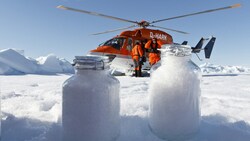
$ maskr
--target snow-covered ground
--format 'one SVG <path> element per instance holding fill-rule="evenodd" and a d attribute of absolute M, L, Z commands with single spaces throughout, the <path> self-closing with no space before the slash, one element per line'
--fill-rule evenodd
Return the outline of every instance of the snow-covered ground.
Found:
<path fill-rule="evenodd" d="M 2 141 L 60 141 L 61 123 L 62 83 L 71 75 L 13 75 L 11 76 L 0 76 L 0 82 L 2 118 Z M 227 75 L 215 75 L 209 76 L 207 75 L 202 78 L 201 89 L 201 111 L 202 119 L 199 133 L 193 138 L 189 140 L 194 141 L 250 141 L 250 75 L 244 74 L 233 74 Z M 120 111 L 121 117 L 121 134 L 117 141 L 163 141 L 150 132 L 148 125 L 148 97 L 149 77 L 142 78 L 138 78 L 123 76 L 118 77 L 121 83 L 121 94 L 120 92 L 121 107 Z"/>

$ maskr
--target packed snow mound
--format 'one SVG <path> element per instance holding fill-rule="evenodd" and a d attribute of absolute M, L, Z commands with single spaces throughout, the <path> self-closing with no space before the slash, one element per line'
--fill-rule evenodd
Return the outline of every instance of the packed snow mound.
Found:
<path fill-rule="evenodd" d="M 41 68 L 42 72 L 61 73 L 73 73 L 74 71 L 74 70 L 71 64 L 66 60 L 61 58 L 61 59 L 56 56 L 53 54 L 49 54 L 49 55 L 44 57 L 40 57 L 36 59 L 39 65 L 40 65 L 40 70 Z"/>
<path fill-rule="evenodd" d="M 245 67 L 241 66 L 229 66 L 215 65 L 210 63 L 206 63 L 199 66 L 200 67 L 203 74 L 232 74 L 247 73 L 249 74 L 250 72 L 250 68 Z"/>
<path fill-rule="evenodd" d="M 66 73 L 74 73 L 74 69 L 68 61 L 64 59 L 56 57 L 55 55 L 49 55 L 45 57 L 39 57 L 38 59 L 34 59 L 29 57 L 24 56 L 24 53 L 19 53 L 21 52 L 14 49 L 5 49 L 0 51 L 0 75 L 4 75 L 23 74 L 37 74 Z"/>
<path fill-rule="evenodd" d="M 5 74 L 20 73 L 34 73 L 38 71 L 38 65 L 34 62 L 30 60 L 16 51 L 12 49 L 4 49 L 6 50 L 1 50 L 0 53 L 1 73 L 1 74 Z"/>

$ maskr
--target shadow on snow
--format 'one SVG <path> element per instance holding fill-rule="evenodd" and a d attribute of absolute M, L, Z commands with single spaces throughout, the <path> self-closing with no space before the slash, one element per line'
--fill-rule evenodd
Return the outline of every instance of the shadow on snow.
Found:
<path fill-rule="evenodd" d="M 25 118 L 19 118 L 7 113 L 3 113 L 2 126 L 2 141 L 61 141 L 61 132 L 62 128 L 61 123 L 53 123 L 40 121 L 35 119 Z M 201 121 L 200 130 L 198 134 L 188 141 L 204 141 L 202 140 L 211 141 L 220 141 L 224 140 L 229 141 L 233 141 L 237 140 L 244 141 L 249 141 L 250 135 L 250 125 L 244 121 L 239 121 L 231 123 L 227 119 L 227 118 L 220 115 L 212 115 L 208 116 L 203 116 Z M 117 141 L 153 141 L 151 140 L 158 141 L 163 141 L 152 134 L 148 126 L 148 119 L 137 116 L 121 116 L 121 132 L 120 136 Z"/>

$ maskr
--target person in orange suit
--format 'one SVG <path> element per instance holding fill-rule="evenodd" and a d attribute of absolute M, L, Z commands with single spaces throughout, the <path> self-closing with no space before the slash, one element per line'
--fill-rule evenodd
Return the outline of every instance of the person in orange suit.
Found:
<path fill-rule="evenodd" d="M 161 43 L 159 40 L 158 42 L 156 38 L 152 38 L 154 39 L 148 41 L 145 45 L 145 48 L 148 50 L 149 54 L 149 62 L 151 66 L 158 62 L 160 59 L 160 51 L 156 49 L 162 48 L 161 47 Z"/>
<path fill-rule="evenodd" d="M 136 42 L 136 45 L 133 47 L 132 52 L 132 58 L 134 62 L 135 68 L 135 77 L 140 77 L 142 76 L 141 69 L 142 64 L 141 63 L 141 59 L 143 56 L 144 55 L 143 52 L 141 45 L 139 42 Z"/>

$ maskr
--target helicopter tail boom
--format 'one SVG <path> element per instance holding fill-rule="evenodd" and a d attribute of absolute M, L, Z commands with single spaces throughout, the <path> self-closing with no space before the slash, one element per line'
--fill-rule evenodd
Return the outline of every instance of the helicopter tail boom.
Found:
<path fill-rule="evenodd" d="M 202 37 L 195 47 L 192 47 L 192 53 L 199 53 L 202 49 L 202 47 L 206 40 L 209 40 Z"/>
<path fill-rule="evenodd" d="M 216 38 L 214 37 L 211 38 L 210 41 L 209 38 L 204 38 L 202 37 L 195 47 L 191 47 L 192 51 L 193 54 L 194 52 L 197 56 L 197 53 L 200 53 L 201 50 L 204 50 L 206 60 L 207 59 L 209 59 L 211 55 L 213 48 Z M 206 46 L 203 48 L 202 47 L 207 39 L 208 40 L 209 40 L 209 41 Z"/>

